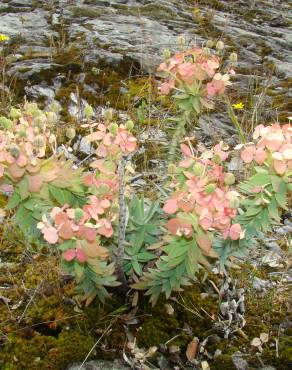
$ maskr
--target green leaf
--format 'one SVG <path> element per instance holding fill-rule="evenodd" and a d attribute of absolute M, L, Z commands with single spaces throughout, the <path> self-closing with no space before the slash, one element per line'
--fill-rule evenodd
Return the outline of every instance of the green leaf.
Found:
<path fill-rule="evenodd" d="M 268 204 L 268 209 L 270 217 L 277 221 L 278 222 L 280 222 L 280 218 L 279 214 L 278 207 L 276 200 L 273 196 L 272 198 L 269 205 Z"/>
<path fill-rule="evenodd" d="M 39 235 L 40 237 L 40 231 L 37 229 L 36 224 L 37 226 L 37 221 L 33 216 L 32 212 L 28 210 L 22 205 L 20 205 L 17 210 L 16 214 L 15 215 L 15 220 L 18 226 L 27 238 L 33 238 L 38 239 L 38 244 L 40 244 Z"/>
<path fill-rule="evenodd" d="M 281 208 L 287 210 L 286 201 L 287 203 L 286 188 L 287 188 L 285 183 L 282 182 L 280 186 L 279 192 L 275 193 L 275 198 L 277 202 Z"/>
<path fill-rule="evenodd" d="M 173 98 L 181 100 L 184 100 L 189 99 L 189 95 L 184 93 L 180 93 L 182 94 L 177 94 L 173 95 Z"/>
<path fill-rule="evenodd" d="M 178 101 L 177 100 L 177 104 L 179 107 L 180 108 L 186 111 L 191 111 L 192 109 L 192 104 L 190 100 L 191 99 L 183 99 Z"/>
<path fill-rule="evenodd" d="M 69 204 L 70 206 L 74 206 L 75 204 L 75 198 L 71 192 L 65 189 L 62 189 L 57 187 L 50 184 L 49 187 L 49 191 L 52 197 L 57 201 L 60 206 L 62 206 L 65 204 Z"/>
<path fill-rule="evenodd" d="M 253 217 L 260 213 L 261 209 L 262 208 L 258 206 L 256 207 L 249 207 L 246 212 L 245 212 L 243 216 L 246 217 Z"/>
<path fill-rule="evenodd" d="M 274 192 L 276 192 L 280 191 L 281 184 L 283 181 L 281 177 L 277 176 L 271 176 L 271 181 Z"/>
<path fill-rule="evenodd" d="M 138 251 L 141 247 L 142 246 L 144 241 L 145 231 L 143 227 L 141 227 L 137 233 L 136 232 L 135 237 L 133 241 L 133 247 Z"/>
<path fill-rule="evenodd" d="M 163 284 L 162 292 L 164 292 L 166 297 L 167 300 L 170 296 L 172 291 L 171 286 L 169 280 L 165 280 Z"/>
<path fill-rule="evenodd" d="M 260 166 L 255 166 L 254 168 L 257 173 L 267 175 L 269 174 L 269 171 L 266 169 Z"/>
<path fill-rule="evenodd" d="M 152 203 L 148 211 L 147 212 L 146 218 L 144 218 L 145 225 L 146 224 L 148 224 L 152 218 L 153 218 L 159 207 L 159 202 L 152 202 Z"/>
<path fill-rule="evenodd" d="M 186 258 L 187 257 L 186 254 L 183 254 L 179 256 L 178 257 L 169 259 L 168 263 L 168 267 L 171 268 L 173 268 L 182 263 Z"/>
<path fill-rule="evenodd" d="M 200 112 L 200 107 L 199 98 L 195 97 L 193 97 L 191 98 L 192 106 L 197 114 L 201 113 Z"/>
<path fill-rule="evenodd" d="M 142 270 L 141 266 L 138 262 L 136 258 L 133 258 L 131 261 L 133 269 L 136 274 L 140 276 L 142 274 Z"/>
<path fill-rule="evenodd" d="M 58 250 L 63 251 L 67 251 L 65 250 L 71 249 L 76 247 L 76 240 L 70 240 L 63 242 L 64 243 L 58 245 Z"/>
<path fill-rule="evenodd" d="M 171 259 L 181 256 L 184 256 L 187 252 L 190 246 L 190 242 L 178 241 L 175 239 L 172 243 L 166 246 L 165 249 L 166 253 L 168 254 Z"/>
<path fill-rule="evenodd" d="M 269 174 L 262 174 L 258 173 L 250 178 L 249 183 L 256 186 L 264 186 L 270 183 L 271 183 L 271 179 Z"/>
<path fill-rule="evenodd" d="M 137 260 L 143 262 L 147 262 L 157 257 L 156 256 L 156 255 L 152 253 L 146 251 L 141 253 L 140 253 L 136 255 Z"/>
<path fill-rule="evenodd" d="M 269 213 L 267 208 L 263 208 L 265 209 L 261 212 L 260 219 L 262 225 L 262 229 L 263 231 L 267 231 L 269 228 L 271 223 L 270 222 Z"/>
<path fill-rule="evenodd" d="M 74 270 L 76 278 L 77 281 L 81 279 L 83 277 L 84 271 L 84 265 L 79 263 L 76 261 L 74 261 Z"/>
<path fill-rule="evenodd" d="M 21 198 L 17 191 L 14 191 L 14 192 L 11 197 L 10 197 L 8 202 L 6 206 L 6 209 L 10 210 L 18 206 L 21 201 Z"/>
<path fill-rule="evenodd" d="M 27 198 L 30 195 L 29 190 L 29 186 L 28 181 L 26 177 L 25 177 L 19 182 L 18 187 L 18 191 L 21 198 L 21 200 L 23 200 Z"/>

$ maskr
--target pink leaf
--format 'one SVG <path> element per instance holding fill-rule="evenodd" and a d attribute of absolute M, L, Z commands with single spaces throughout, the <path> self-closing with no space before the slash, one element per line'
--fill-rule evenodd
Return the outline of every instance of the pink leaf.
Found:
<path fill-rule="evenodd" d="M 103 199 L 102 201 L 101 199 L 100 206 L 103 208 L 109 208 L 111 204 L 109 200 L 107 199 Z"/>
<path fill-rule="evenodd" d="M 108 152 L 106 146 L 102 144 L 100 144 L 97 149 L 96 152 L 96 154 L 100 157 L 106 157 L 106 156 Z"/>
<path fill-rule="evenodd" d="M 100 220 L 102 226 L 98 228 L 98 233 L 106 237 L 111 237 L 113 235 L 113 231 L 111 223 L 107 220 L 105 219 Z"/>
<path fill-rule="evenodd" d="M 267 154 L 265 150 L 261 148 L 260 148 L 256 150 L 255 154 L 255 158 L 254 158 L 257 164 L 261 165 L 262 164 L 263 164 L 267 157 Z"/>
<path fill-rule="evenodd" d="M 44 234 L 44 238 L 49 244 L 53 244 L 57 243 L 58 239 L 58 233 L 56 228 L 50 226 L 48 227 L 44 227 L 42 230 L 43 236 Z"/>
<path fill-rule="evenodd" d="M 29 191 L 34 192 L 39 192 L 41 188 L 43 183 L 42 178 L 40 175 L 35 175 L 33 176 L 28 176 Z"/>
<path fill-rule="evenodd" d="M 165 204 L 163 208 L 164 212 L 168 214 L 174 214 L 178 209 L 177 200 L 175 199 L 169 199 Z"/>
<path fill-rule="evenodd" d="M 24 155 L 20 155 L 17 160 L 17 165 L 21 167 L 22 167 L 26 166 L 27 162 L 27 157 Z"/>
<path fill-rule="evenodd" d="M 283 160 L 281 160 L 273 159 L 273 165 L 276 172 L 280 175 L 282 175 L 286 172 L 287 168 L 286 162 Z"/>
<path fill-rule="evenodd" d="M 216 94 L 216 90 L 212 83 L 213 82 L 209 82 L 208 84 L 207 82 L 207 92 L 208 96 L 212 96 L 211 97 L 215 95 Z"/>
<path fill-rule="evenodd" d="M 241 153 L 241 159 L 246 163 L 251 163 L 254 157 L 255 151 L 255 147 L 253 146 L 248 146 L 243 149 Z"/>
<path fill-rule="evenodd" d="M 97 234 L 97 230 L 93 228 L 87 227 L 85 229 L 85 237 L 89 242 L 93 242 L 96 238 Z"/>
<path fill-rule="evenodd" d="M 86 262 L 87 258 L 87 257 L 84 251 L 82 250 L 84 249 L 78 248 L 76 250 L 76 259 L 81 263 L 82 263 Z"/>
<path fill-rule="evenodd" d="M 167 81 L 161 84 L 160 89 L 161 94 L 166 95 L 168 95 L 171 90 L 172 89 L 173 89 L 175 85 L 175 81 L 173 80 L 169 80 L 171 81 Z"/>
<path fill-rule="evenodd" d="M 199 222 L 200 226 L 205 230 L 207 230 L 211 228 L 212 224 L 212 218 L 207 216 L 205 216 L 201 218 Z"/>
<path fill-rule="evenodd" d="M 59 236 L 63 239 L 68 240 L 72 238 L 74 234 L 71 227 L 71 223 L 67 221 L 67 222 L 64 223 L 59 230 Z"/>
<path fill-rule="evenodd" d="M 75 249 L 70 249 L 66 250 L 63 254 L 63 258 L 68 262 L 72 261 L 76 256 L 76 252 Z"/>
<path fill-rule="evenodd" d="M 188 146 L 185 144 L 181 144 L 181 147 L 180 145 L 182 153 L 187 157 L 193 157 L 192 153 L 189 147 L 190 146 Z"/>
<path fill-rule="evenodd" d="M 240 239 L 240 238 L 242 231 L 240 224 L 234 224 L 230 227 L 229 231 L 229 235 L 232 240 L 236 240 Z"/>

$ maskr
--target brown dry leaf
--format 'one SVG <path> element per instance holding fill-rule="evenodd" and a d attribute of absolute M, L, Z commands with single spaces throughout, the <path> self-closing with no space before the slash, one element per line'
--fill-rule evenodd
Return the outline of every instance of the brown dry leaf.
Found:
<path fill-rule="evenodd" d="M 165 304 L 164 306 L 168 315 L 173 315 L 174 313 L 174 308 L 169 304 Z"/>
<path fill-rule="evenodd" d="M 213 258 L 218 258 L 219 257 L 216 251 L 215 251 L 212 247 L 209 251 L 207 256 Z"/>
<path fill-rule="evenodd" d="M 256 337 L 251 341 L 251 346 L 258 347 L 262 344 L 260 343 L 262 343 L 260 338 Z"/>
<path fill-rule="evenodd" d="M 96 296 L 96 294 L 94 293 L 92 294 L 87 296 L 85 304 L 86 308 L 87 307 L 92 303 Z"/>
<path fill-rule="evenodd" d="M 211 249 L 212 243 L 211 239 L 205 234 L 200 234 L 202 235 L 198 235 L 196 238 L 197 243 L 203 252 L 203 254 L 207 255 L 208 256 Z"/>
<path fill-rule="evenodd" d="M 189 341 L 186 352 L 186 356 L 189 361 L 191 361 L 195 358 L 197 354 L 199 341 L 198 338 L 194 338 L 190 343 Z"/>
<path fill-rule="evenodd" d="M 269 339 L 269 335 L 266 333 L 261 333 L 260 335 L 260 339 L 262 343 L 267 343 Z"/>
<path fill-rule="evenodd" d="M 3 301 L 7 306 L 11 301 L 12 300 L 2 295 L 0 295 L 0 301 Z"/>
<path fill-rule="evenodd" d="M 136 291 L 133 296 L 132 303 L 132 307 L 136 307 L 138 303 L 139 295 L 138 291 Z"/>
<path fill-rule="evenodd" d="M 202 361 L 201 366 L 202 366 L 202 370 L 210 370 L 210 367 L 207 361 Z"/>

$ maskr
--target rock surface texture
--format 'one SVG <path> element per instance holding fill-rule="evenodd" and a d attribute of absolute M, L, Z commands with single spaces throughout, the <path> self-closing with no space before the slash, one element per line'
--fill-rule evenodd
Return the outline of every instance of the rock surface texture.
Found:
<path fill-rule="evenodd" d="M 58 88 L 56 77 L 65 78 L 69 75 L 87 71 L 88 66 L 104 67 L 105 65 L 115 70 L 130 72 L 134 68 L 147 73 L 154 70 L 161 58 L 163 48 L 175 49 L 177 36 L 184 35 L 188 44 L 200 44 L 209 38 L 224 40 L 228 51 L 237 51 L 239 55 L 238 81 L 236 87 L 242 91 L 250 89 L 250 76 L 258 76 L 256 84 L 260 85 L 269 84 L 272 106 L 274 96 L 283 106 L 278 109 L 286 113 L 292 108 L 282 101 L 292 97 L 288 89 L 292 76 L 292 31 L 289 27 L 291 20 L 288 2 L 280 0 L 247 0 L 227 1 L 221 0 L 199 1 L 199 8 L 194 8 L 194 1 L 158 0 L 160 1 L 138 0 L 3 0 L 0 5 L 0 32 L 10 36 L 13 42 L 13 59 L 10 65 L 10 74 L 16 76 L 18 80 L 28 81 L 34 88 L 26 91 L 27 97 L 43 96 L 49 99 Z M 48 83 L 50 90 L 46 89 Z"/>

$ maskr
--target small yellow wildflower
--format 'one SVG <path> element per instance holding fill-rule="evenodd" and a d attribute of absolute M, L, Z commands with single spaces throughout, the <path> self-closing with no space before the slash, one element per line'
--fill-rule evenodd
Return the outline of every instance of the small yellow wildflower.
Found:
<path fill-rule="evenodd" d="M 2 34 L 0 34 L 0 42 L 4 42 L 9 40 L 11 38 L 9 36 Z"/>
<path fill-rule="evenodd" d="M 241 101 L 240 103 L 232 104 L 232 107 L 235 109 L 240 109 L 238 110 L 243 109 L 244 109 L 244 105 Z"/>

